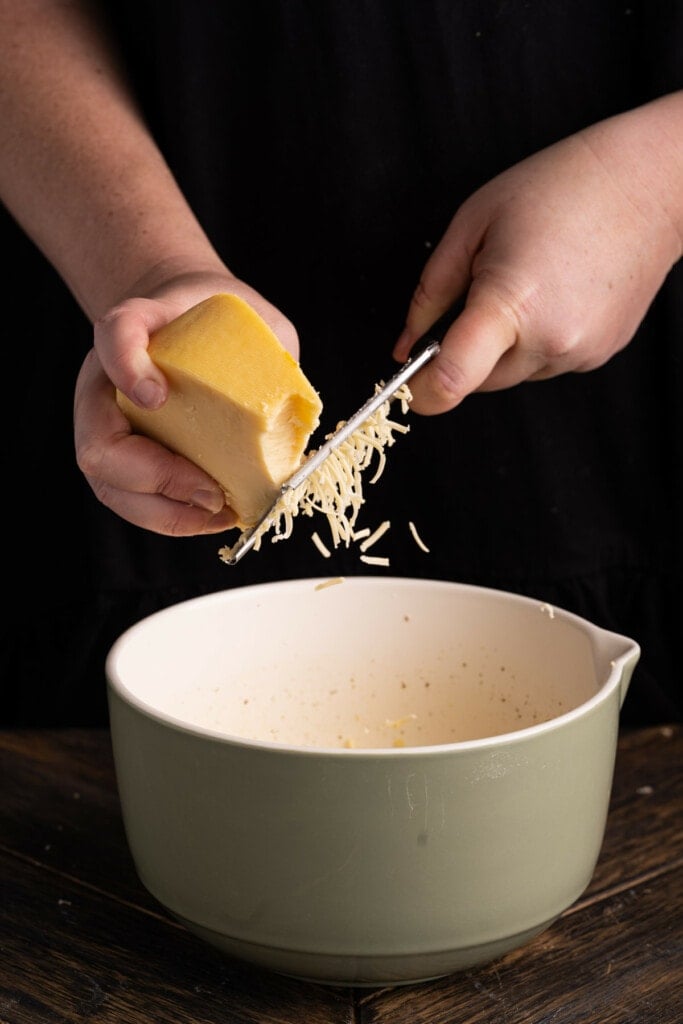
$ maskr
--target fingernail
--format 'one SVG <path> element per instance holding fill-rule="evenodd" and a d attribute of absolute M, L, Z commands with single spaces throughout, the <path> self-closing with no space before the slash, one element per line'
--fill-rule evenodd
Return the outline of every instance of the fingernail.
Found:
<path fill-rule="evenodd" d="M 138 382 L 133 391 L 133 395 L 138 404 L 148 409 L 154 410 L 161 406 L 164 400 L 164 392 L 161 386 L 153 379 L 147 378 Z"/>
<path fill-rule="evenodd" d="M 191 498 L 190 503 L 195 506 L 200 507 L 212 513 L 217 514 L 225 507 L 225 499 L 223 493 L 219 491 L 205 490 L 201 489 L 194 492 Z"/>

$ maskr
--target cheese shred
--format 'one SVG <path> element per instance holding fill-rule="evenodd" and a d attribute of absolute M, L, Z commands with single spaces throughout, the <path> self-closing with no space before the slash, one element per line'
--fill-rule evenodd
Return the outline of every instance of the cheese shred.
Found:
<path fill-rule="evenodd" d="M 346 577 L 340 576 L 331 578 L 320 583 L 316 584 L 314 589 L 317 591 L 322 590 L 327 588 L 344 582 Z"/>
<path fill-rule="evenodd" d="M 272 514 L 258 529 L 252 550 L 258 551 L 265 535 L 272 532 L 271 541 L 275 542 L 289 538 L 297 515 L 313 516 L 317 512 L 327 517 L 333 549 L 341 545 L 348 547 L 362 535 L 365 539 L 361 546 L 363 550 L 381 536 L 390 525 L 384 523 L 372 534 L 361 531 L 355 532 L 356 521 L 364 501 L 363 486 L 363 474 L 376 457 L 377 466 L 369 482 L 375 483 L 383 472 L 386 462 L 385 450 L 395 443 L 395 435 L 409 432 L 409 426 L 390 419 L 391 399 L 385 402 L 352 434 L 330 453 L 316 470 L 299 486 L 283 493 Z M 404 414 L 408 411 L 411 392 L 405 383 L 392 398 L 399 400 Z M 222 561 L 230 562 L 232 548 L 224 547 L 218 551 Z M 361 555 L 361 559 L 371 564 L 389 565 L 388 559 L 370 560 L 369 556 Z M 323 555 L 329 549 L 314 535 L 313 540 Z M 327 442 L 336 431 L 324 437 Z M 344 424 L 343 420 L 337 426 L 338 431 Z M 383 385 L 376 386 L 376 394 Z"/>
<path fill-rule="evenodd" d="M 419 535 L 416 528 L 414 523 L 411 520 L 408 524 L 411 533 L 415 542 L 422 551 L 426 553 L 430 553 L 430 549 L 426 545 Z"/>
<path fill-rule="evenodd" d="M 362 554 L 360 556 L 360 561 L 370 565 L 387 567 L 391 564 L 389 558 Z"/>
<path fill-rule="evenodd" d="M 319 536 L 317 532 L 313 532 L 311 540 L 312 539 L 319 552 L 326 558 L 331 557 L 331 553 Z"/>
<path fill-rule="evenodd" d="M 360 551 L 365 552 L 373 545 L 387 532 L 390 527 L 390 521 L 385 521 L 371 534 L 360 544 Z"/>

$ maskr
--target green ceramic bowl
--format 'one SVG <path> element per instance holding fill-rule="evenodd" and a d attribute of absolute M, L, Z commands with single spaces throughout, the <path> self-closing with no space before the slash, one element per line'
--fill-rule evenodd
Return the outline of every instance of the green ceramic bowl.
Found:
<path fill-rule="evenodd" d="M 384 985 L 419 981 L 483 964 L 529 941 L 578 898 L 590 881 L 603 839 L 614 764 L 620 706 L 640 650 L 635 642 L 539 601 L 493 590 L 422 579 L 359 577 L 330 585 L 311 579 L 239 588 L 176 605 L 139 622 L 116 641 L 107 659 L 112 739 L 121 803 L 129 844 L 139 876 L 152 895 L 196 935 L 232 955 L 286 974 L 335 984 Z"/>

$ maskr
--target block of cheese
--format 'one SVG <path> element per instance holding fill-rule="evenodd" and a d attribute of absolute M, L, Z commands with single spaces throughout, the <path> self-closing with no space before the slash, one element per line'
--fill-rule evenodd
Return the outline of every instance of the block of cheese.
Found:
<path fill-rule="evenodd" d="M 310 436 L 318 424 L 323 403 L 297 363 L 258 314 L 242 299 L 232 294 L 218 294 L 199 303 L 151 336 L 148 353 L 168 379 L 170 391 L 166 403 L 156 411 L 141 410 L 119 392 L 116 399 L 136 432 L 147 435 L 199 465 L 220 484 L 243 529 L 255 524 L 276 497 L 281 484 L 299 467 Z"/>

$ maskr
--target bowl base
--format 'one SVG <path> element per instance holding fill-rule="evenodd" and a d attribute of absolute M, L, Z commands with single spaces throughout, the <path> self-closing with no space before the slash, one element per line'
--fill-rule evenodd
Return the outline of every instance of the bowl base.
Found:
<path fill-rule="evenodd" d="M 229 955 L 259 967 L 299 980 L 340 987 L 389 987 L 422 983 L 492 962 L 507 953 L 524 945 L 552 924 L 557 916 L 521 932 L 471 947 L 424 952 L 389 954 L 332 954 L 286 949 L 258 944 L 226 936 L 190 921 L 176 914 L 175 918 L 192 933 L 210 945 Z"/>

